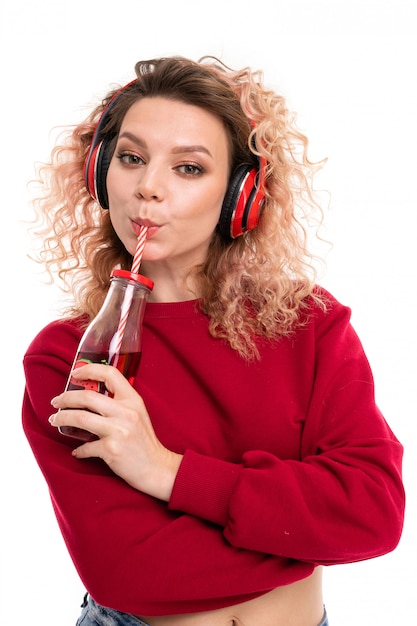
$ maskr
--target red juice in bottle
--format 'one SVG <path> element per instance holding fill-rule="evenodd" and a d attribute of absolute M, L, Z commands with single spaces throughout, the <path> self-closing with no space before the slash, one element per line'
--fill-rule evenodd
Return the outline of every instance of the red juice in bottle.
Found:
<path fill-rule="evenodd" d="M 132 386 L 140 364 L 142 352 L 138 352 L 120 353 L 116 355 L 111 359 L 109 364 L 117 368 L 125 377 Z"/>
<path fill-rule="evenodd" d="M 112 365 L 118 369 L 125 377 L 132 386 L 141 360 L 141 352 L 129 353 L 122 353 L 115 355 L 108 361 L 108 354 L 103 353 L 99 354 L 95 353 L 78 352 L 72 371 L 91 363 L 97 363 L 101 364 Z M 75 380 L 71 375 L 65 390 L 79 390 L 84 389 L 93 390 L 104 394 L 108 394 L 104 384 L 100 381 L 88 380 Z"/>

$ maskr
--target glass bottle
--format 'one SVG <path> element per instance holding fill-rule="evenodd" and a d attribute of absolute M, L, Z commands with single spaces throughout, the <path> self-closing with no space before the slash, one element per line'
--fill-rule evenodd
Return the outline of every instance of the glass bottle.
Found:
<path fill-rule="evenodd" d="M 126 270 L 114 270 L 111 276 L 110 287 L 104 302 L 96 317 L 92 320 L 81 338 L 65 390 L 91 389 L 103 394 L 110 395 L 103 382 L 91 380 L 75 381 L 71 375 L 74 370 L 89 363 L 101 363 L 115 366 L 126 378 L 132 385 L 141 360 L 142 340 L 142 323 L 147 299 L 153 288 L 153 281 L 146 277 Z M 97 436 L 85 430 L 70 426 L 60 426 L 59 431 L 63 434 L 85 442 L 95 440 Z"/>

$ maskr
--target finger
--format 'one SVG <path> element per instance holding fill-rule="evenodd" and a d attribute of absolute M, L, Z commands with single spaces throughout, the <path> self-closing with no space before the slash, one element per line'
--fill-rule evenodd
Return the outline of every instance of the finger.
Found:
<path fill-rule="evenodd" d="M 72 377 L 77 380 L 95 380 L 103 383 L 108 391 L 112 395 L 129 393 L 132 388 L 127 380 L 116 367 L 108 365 L 91 363 L 77 369 L 72 373 Z"/>
<path fill-rule="evenodd" d="M 98 451 L 99 449 L 96 442 L 91 442 L 89 443 L 85 443 L 72 451 L 72 455 L 78 459 L 85 459 L 95 457 L 100 458 Z"/>
<path fill-rule="evenodd" d="M 67 410 L 63 410 L 51 415 L 48 420 L 52 426 L 56 427 L 65 426 L 70 426 L 86 430 L 100 437 L 105 436 L 106 432 L 106 418 L 100 415 L 87 411 L 75 409 Z"/>
<path fill-rule="evenodd" d="M 61 410 L 70 409 L 82 409 L 103 415 L 110 414 L 112 405 L 109 401 L 110 399 L 107 395 L 89 390 L 73 390 L 64 392 L 50 401 L 53 407 Z"/>

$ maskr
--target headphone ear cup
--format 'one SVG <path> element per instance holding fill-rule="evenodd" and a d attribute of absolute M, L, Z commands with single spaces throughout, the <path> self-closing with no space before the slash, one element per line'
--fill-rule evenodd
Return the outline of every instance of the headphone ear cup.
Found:
<path fill-rule="evenodd" d="M 104 209 L 108 209 L 109 207 L 106 183 L 107 172 L 111 161 L 110 140 L 106 139 L 99 143 L 96 147 L 91 150 L 85 163 L 84 172 L 85 184 L 87 189 L 90 194 L 100 205 Z"/>
<path fill-rule="evenodd" d="M 110 146 L 112 140 L 106 139 L 101 142 L 101 148 L 98 153 L 95 171 L 95 180 L 97 195 L 97 199 L 100 205 L 104 209 L 108 209 L 109 205 L 106 182 L 107 174 L 110 164 L 112 156 Z"/>
<path fill-rule="evenodd" d="M 233 173 L 230 179 L 228 187 L 224 198 L 219 221 L 219 229 L 224 238 L 228 239 L 232 238 L 232 225 L 235 219 L 236 208 L 241 189 L 247 175 L 253 167 L 246 165 L 240 165 Z"/>
<path fill-rule="evenodd" d="M 114 134 L 101 140 L 103 132 L 107 125 L 110 111 L 121 95 L 137 82 L 136 78 L 115 93 L 103 111 L 97 125 L 92 138 L 91 145 L 84 164 L 84 175 L 85 185 L 92 198 L 100 204 L 103 209 L 108 209 L 108 197 L 106 187 L 106 180 L 108 168 L 112 157 L 111 144 Z"/>
<path fill-rule="evenodd" d="M 243 164 L 236 169 L 231 178 L 224 199 L 218 225 L 222 236 L 227 239 L 233 239 L 256 227 L 258 223 L 260 211 L 264 200 L 264 195 L 258 186 L 259 171 L 251 165 Z"/>

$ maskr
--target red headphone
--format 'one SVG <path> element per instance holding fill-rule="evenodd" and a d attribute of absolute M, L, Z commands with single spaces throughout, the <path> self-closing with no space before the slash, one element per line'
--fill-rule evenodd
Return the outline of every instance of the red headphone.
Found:
<path fill-rule="evenodd" d="M 266 165 L 264 158 L 254 156 L 257 161 L 257 165 L 242 164 L 235 169 L 230 178 L 228 187 L 223 202 L 218 224 L 219 229 L 224 239 L 233 239 L 251 230 L 257 226 L 265 198 L 264 191 L 264 177 Z M 136 78 L 116 92 L 102 113 L 94 133 L 91 145 L 84 164 L 84 176 L 86 188 L 94 200 L 98 202 L 103 209 L 109 209 L 108 197 L 106 186 L 106 178 L 112 155 L 110 147 L 114 135 L 104 137 L 102 131 L 108 120 L 108 114 L 120 95 L 133 84 L 136 83 Z"/>

